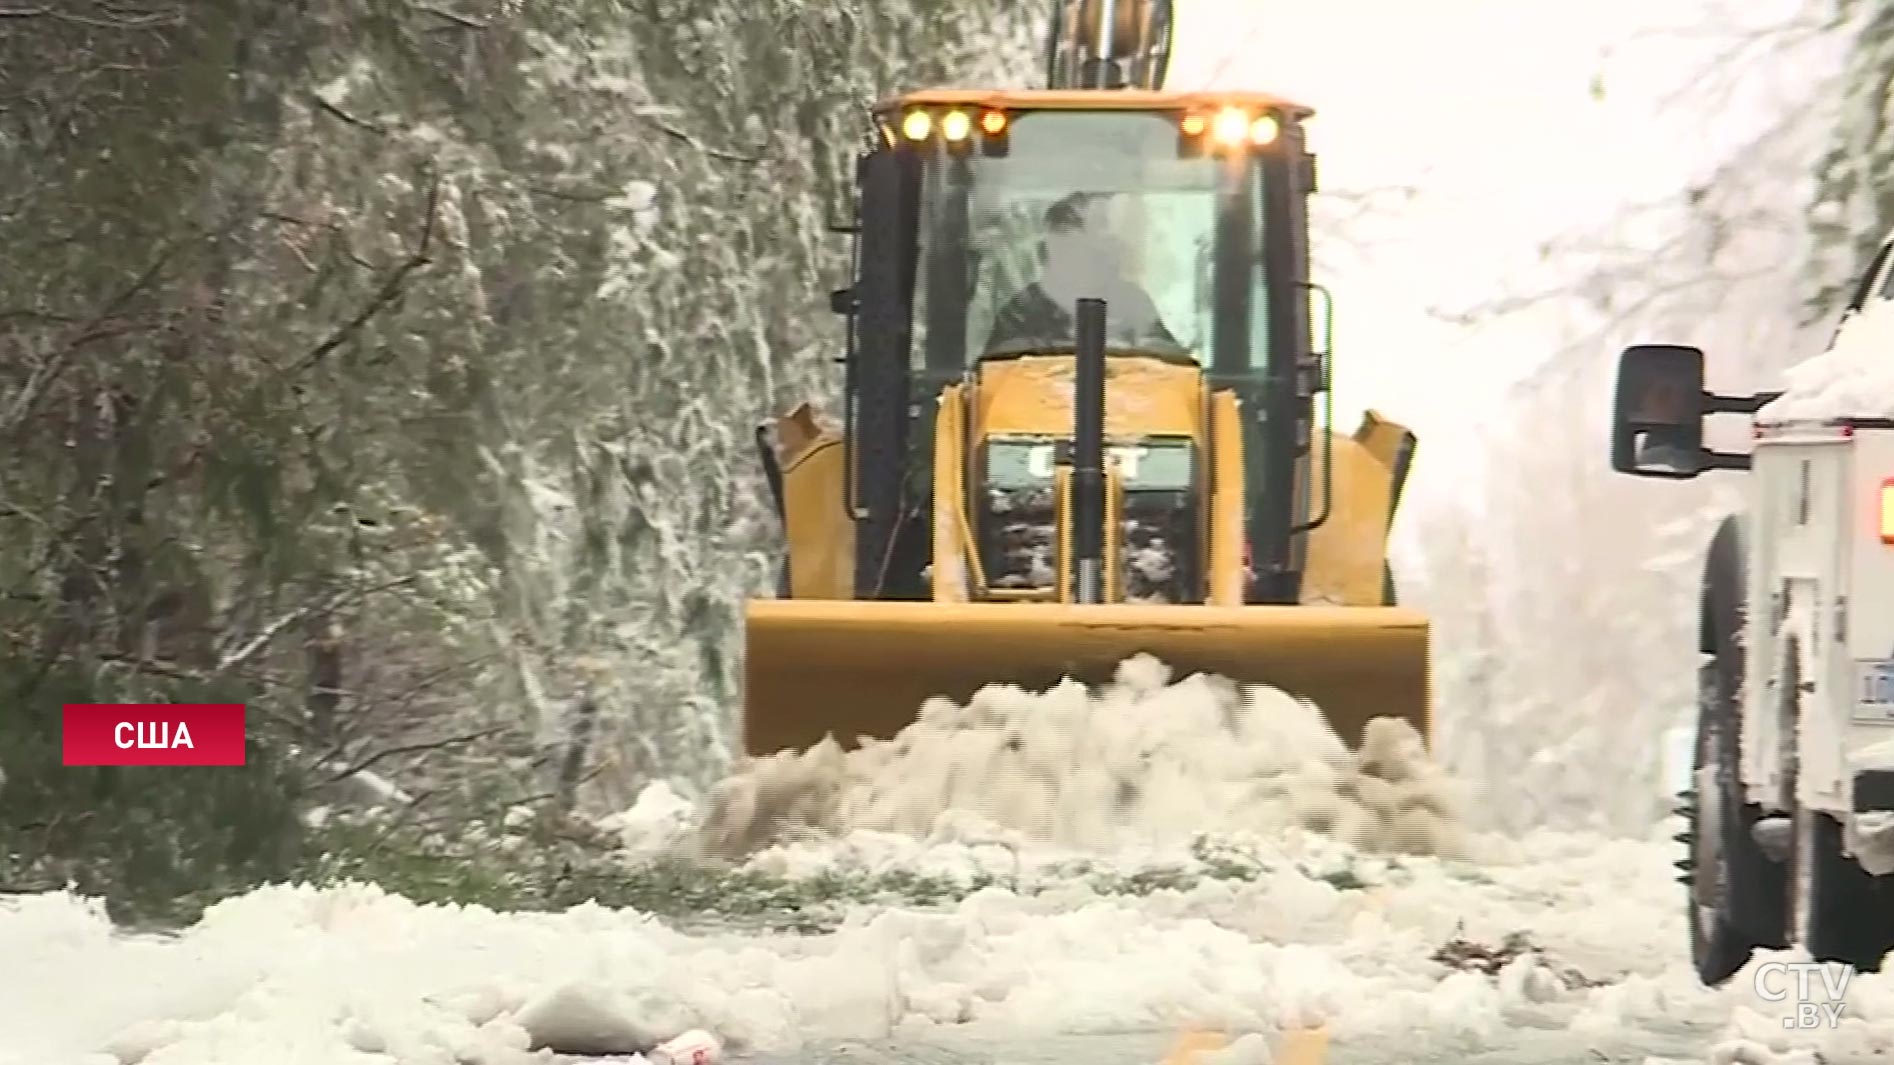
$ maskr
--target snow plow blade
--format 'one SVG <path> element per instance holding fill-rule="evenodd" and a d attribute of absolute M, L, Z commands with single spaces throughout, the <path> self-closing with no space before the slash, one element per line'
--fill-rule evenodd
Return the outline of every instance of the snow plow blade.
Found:
<path fill-rule="evenodd" d="M 744 745 L 751 756 L 809 747 L 829 735 L 849 749 L 863 736 L 890 738 L 914 719 L 928 698 L 943 695 L 961 704 L 987 684 L 1008 683 L 1043 691 L 1068 676 L 1092 684 L 1108 683 L 1121 660 L 1146 651 L 1169 665 L 1176 680 L 1197 672 L 1224 676 L 1242 685 L 1269 685 L 1312 700 L 1345 743 L 1356 746 L 1369 719 L 1404 717 L 1431 743 L 1427 617 L 1399 607 L 1103 605 L 782 600 L 752 600 L 746 607 Z"/>

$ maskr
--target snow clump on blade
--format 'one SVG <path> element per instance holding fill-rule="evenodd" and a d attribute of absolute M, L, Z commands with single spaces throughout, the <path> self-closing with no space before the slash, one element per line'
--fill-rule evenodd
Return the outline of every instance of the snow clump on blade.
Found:
<path fill-rule="evenodd" d="M 1364 850 L 1459 856 L 1464 848 L 1458 788 L 1430 759 L 1414 727 L 1397 717 L 1371 721 L 1358 751 L 1349 751 L 1313 704 L 1270 687 L 1242 689 L 1224 678 L 1195 674 L 1173 682 L 1168 667 L 1146 654 L 1121 662 L 1114 682 L 1096 691 L 1069 679 L 1043 693 L 989 684 L 962 706 L 943 698 L 931 699 L 914 722 L 888 741 L 871 740 L 849 752 L 831 738 L 805 751 L 787 751 L 748 762 L 713 790 L 699 838 L 706 853 L 735 858 L 786 836 L 835 835 L 864 830 L 926 837 L 938 834 L 943 821 L 973 815 L 1035 841 L 1091 850 L 1186 842 L 1195 834 L 1264 834 L 1294 827 L 1322 832 Z"/>

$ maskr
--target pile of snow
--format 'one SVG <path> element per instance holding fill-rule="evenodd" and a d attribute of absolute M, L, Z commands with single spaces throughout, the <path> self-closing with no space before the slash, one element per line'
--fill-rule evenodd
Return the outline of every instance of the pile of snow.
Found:
<path fill-rule="evenodd" d="M 713 1031 L 739 1053 L 850 1039 L 922 1038 L 943 1030 L 1000 1036 L 1193 1028 L 1269 1034 L 1321 1024 L 1338 1038 L 1405 1038 L 1416 1030 L 1452 1034 L 1476 1048 L 1524 1022 L 1581 1032 L 1698 1013 L 1716 1004 L 1671 961 L 1684 934 L 1662 844 L 1547 835 L 1514 844 L 1478 871 L 1427 856 L 1381 859 L 1366 889 L 1339 887 L 1315 870 L 1348 848 L 1326 837 L 1293 831 L 1259 843 L 1273 862 L 1250 880 L 1210 880 L 1141 897 L 1102 894 L 1083 876 L 1028 894 L 990 887 L 945 910 L 855 909 L 837 932 L 818 936 L 685 934 L 637 913 L 584 905 L 556 915 L 416 904 L 369 886 L 265 888 L 219 904 L 177 937 L 138 937 L 113 929 L 99 906 L 62 892 L 0 902 L 0 1063 L 7 1065 L 222 1065 L 236 1062 L 546 1064 L 545 1051 L 592 1054 L 632 1051 L 692 1027 Z M 1496 974 L 1461 971 L 1430 956 L 1455 935 L 1491 944 L 1524 930 L 1547 956 L 1514 958 Z M 1608 988 L 1560 978 L 1568 965 Z"/>
<path fill-rule="evenodd" d="M 598 819 L 596 826 L 616 838 L 623 849 L 631 854 L 648 854 L 671 850 L 689 837 L 697 819 L 697 808 L 662 780 L 645 785 L 630 808 Z"/>
<path fill-rule="evenodd" d="M 1761 408 L 1756 418 L 1770 422 L 1894 417 L 1894 300 L 1875 300 L 1844 322 L 1829 350 L 1793 366 L 1785 374 L 1786 389 L 1782 396 Z"/>
<path fill-rule="evenodd" d="M 1197 674 L 1172 683 L 1168 667 L 1146 654 L 1121 662 L 1115 682 L 1096 692 L 1070 679 L 1042 694 L 1000 684 L 983 688 L 964 706 L 935 698 L 894 738 L 845 751 L 832 738 L 804 752 L 789 751 L 750 761 L 713 790 L 700 839 L 704 851 L 738 857 L 776 839 L 804 834 L 831 836 L 862 829 L 927 837 L 945 820 L 971 815 L 1031 840 L 1092 849 L 1113 849 L 1132 843 L 1186 840 L 1194 833 L 1271 833 L 1291 826 L 1322 831 L 1364 850 L 1451 855 L 1464 851 L 1458 787 L 1429 759 L 1419 733 L 1402 718 L 1371 721 L 1358 751 L 1349 751 L 1316 707 L 1276 689 L 1241 689 L 1225 679 Z"/>
<path fill-rule="evenodd" d="M 1765 966 L 1809 961 L 1808 953 L 1798 950 L 1758 951 L 1730 981 L 1723 996 L 1730 1011 L 1730 1020 L 1706 1058 L 1716 1065 L 1754 1063 L 1761 1065 L 1819 1065 L 1823 1062 L 1886 1060 L 1894 1048 L 1894 973 L 1847 974 L 1840 965 L 1831 965 L 1828 976 L 1810 975 L 1807 999 L 1802 998 L 1794 973 L 1764 971 Z M 1817 1027 L 1807 1027 L 1810 1020 L 1805 1003 L 1813 1003 L 1822 1021 Z M 1843 991 L 1840 996 L 1833 995 L 1831 988 Z"/>

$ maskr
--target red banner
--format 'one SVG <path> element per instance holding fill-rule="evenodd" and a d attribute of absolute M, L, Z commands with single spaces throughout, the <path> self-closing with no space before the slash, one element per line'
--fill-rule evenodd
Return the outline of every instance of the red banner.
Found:
<path fill-rule="evenodd" d="M 63 708 L 63 763 L 68 766 L 138 765 L 149 766 L 241 766 L 245 764 L 245 706 L 241 704 L 66 704 Z"/>

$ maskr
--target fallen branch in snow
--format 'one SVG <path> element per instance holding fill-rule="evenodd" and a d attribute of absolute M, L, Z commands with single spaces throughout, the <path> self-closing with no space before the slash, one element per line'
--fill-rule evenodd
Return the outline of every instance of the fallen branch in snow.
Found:
<path fill-rule="evenodd" d="M 1430 955 L 1430 960 L 1457 970 L 1496 976 L 1504 969 L 1520 959 L 1530 959 L 1557 978 L 1566 989 L 1604 987 L 1604 982 L 1588 977 L 1573 967 L 1554 965 L 1544 950 L 1533 942 L 1528 934 L 1522 931 L 1509 932 L 1496 947 L 1463 938 L 1457 928 L 1455 935 Z"/>

